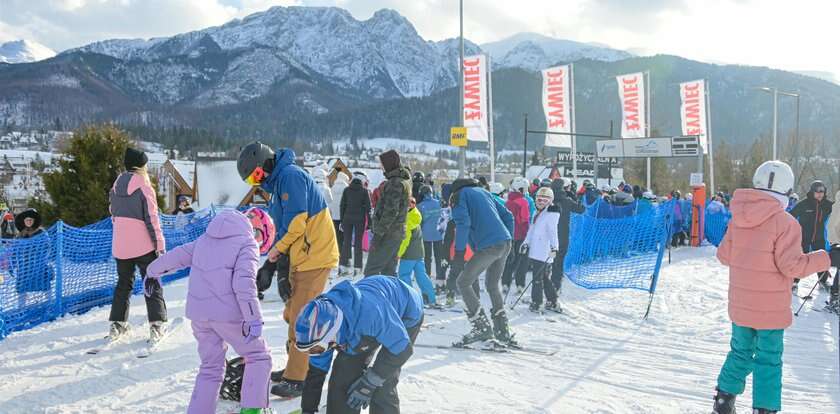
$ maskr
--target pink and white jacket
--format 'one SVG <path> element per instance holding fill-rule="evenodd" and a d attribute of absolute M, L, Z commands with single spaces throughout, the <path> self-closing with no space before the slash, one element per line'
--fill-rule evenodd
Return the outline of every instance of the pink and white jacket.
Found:
<path fill-rule="evenodd" d="M 152 252 L 165 250 L 165 242 L 161 228 L 155 192 L 142 175 L 131 172 L 123 172 L 116 180 L 109 194 L 113 226 L 112 255 L 118 259 L 129 259 L 139 257 Z"/>

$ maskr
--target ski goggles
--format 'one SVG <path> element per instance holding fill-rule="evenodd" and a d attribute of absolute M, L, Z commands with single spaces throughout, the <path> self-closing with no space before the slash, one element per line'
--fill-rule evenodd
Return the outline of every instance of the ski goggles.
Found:
<path fill-rule="evenodd" d="M 312 355 L 318 355 L 337 347 L 336 344 L 337 336 L 343 321 L 343 314 L 339 311 L 332 326 L 322 337 L 308 342 L 304 342 L 296 341 L 295 346 L 299 351 Z"/>
<path fill-rule="evenodd" d="M 257 167 L 245 180 L 248 185 L 252 186 L 258 186 L 267 175 L 262 167 Z"/>

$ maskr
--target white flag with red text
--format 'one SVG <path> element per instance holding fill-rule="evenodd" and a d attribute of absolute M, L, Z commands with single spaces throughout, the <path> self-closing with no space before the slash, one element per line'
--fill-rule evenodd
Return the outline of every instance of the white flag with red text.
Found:
<path fill-rule="evenodd" d="M 682 132 L 683 135 L 695 135 L 699 136 L 699 142 L 703 150 L 704 154 L 708 154 L 707 135 L 706 101 L 705 80 L 694 80 L 696 81 L 685 82 L 680 84 L 681 110 L 680 108 Z"/>
<path fill-rule="evenodd" d="M 622 111 L 621 132 L 621 138 L 644 138 L 647 134 L 646 101 L 644 79 L 644 74 L 641 72 L 617 76 L 618 89 Z"/>
<path fill-rule="evenodd" d="M 542 94 L 543 106 L 546 119 L 547 131 L 552 132 L 571 133 L 572 129 L 570 93 L 570 65 L 565 65 L 542 70 L 543 85 Z M 545 146 L 571 148 L 571 136 L 563 135 L 546 134 L 545 141 Z"/>
<path fill-rule="evenodd" d="M 487 61 L 485 55 L 475 55 L 464 58 L 464 97 L 463 117 L 464 125 L 467 129 L 467 140 L 472 141 L 489 142 L 489 136 L 487 78 Z"/>

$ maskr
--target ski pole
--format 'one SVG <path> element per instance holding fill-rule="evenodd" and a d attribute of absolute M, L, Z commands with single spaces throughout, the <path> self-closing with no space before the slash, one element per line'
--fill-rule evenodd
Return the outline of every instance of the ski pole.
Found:
<path fill-rule="evenodd" d="M 812 294 L 815 289 L 819 283 L 818 281 L 816 282 L 812 288 L 808 295 L 803 298 L 804 299 L 802 303 L 798 309 L 794 314 L 794 316 L 797 316 L 804 306 L 806 302 L 812 298 Z"/>
<path fill-rule="evenodd" d="M 511 307 L 510 309 L 513 310 L 527 291 L 528 291 L 529 286 L 530 288 L 536 276 L 536 275 L 540 275 L 541 278 L 542 276 L 542 272 L 544 272 L 548 264 L 548 262 L 547 262 L 541 267 L 540 272 L 532 273 L 532 278 L 531 280 L 517 299 Z"/>

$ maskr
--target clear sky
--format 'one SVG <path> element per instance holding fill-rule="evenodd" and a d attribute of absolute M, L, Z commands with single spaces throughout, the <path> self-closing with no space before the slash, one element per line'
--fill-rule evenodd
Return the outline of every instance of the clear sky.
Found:
<path fill-rule="evenodd" d="M 571 40 L 599 43 L 641 54 L 667 53 L 714 63 L 734 63 L 765 66 L 791 70 L 829 71 L 840 79 L 840 26 L 837 22 L 840 2 L 832 0 L 465 0 L 465 37 L 479 43 L 498 40 L 519 32 L 528 31 Z M 278 5 L 336 6 L 348 9 L 358 20 L 368 19 L 377 9 L 392 8 L 408 18 L 425 39 L 435 40 L 458 36 L 458 0 L 0 0 L 0 42 L 22 38 L 34 40 L 58 51 L 109 38 L 166 36 L 215 25 Z"/>

